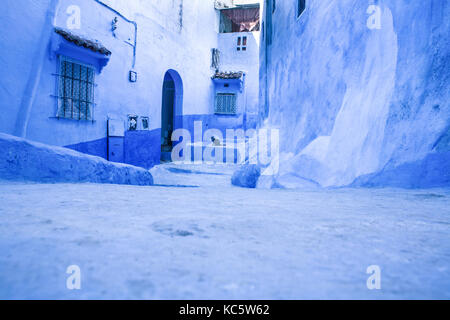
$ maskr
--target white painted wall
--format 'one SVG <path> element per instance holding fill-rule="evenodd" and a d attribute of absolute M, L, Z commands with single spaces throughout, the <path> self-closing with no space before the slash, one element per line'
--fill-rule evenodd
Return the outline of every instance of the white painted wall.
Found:
<path fill-rule="evenodd" d="M 231 71 L 235 72 L 240 71 L 245 72 L 245 91 L 242 103 L 244 103 L 243 109 L 246 109 L 248 113 L 257 114 L 258 102 L 259 78 L 259 44 L 260 32 L 241 32 L 239 33 L 222 33 L 218 35 L 218 48 L 221 54 L 220 61 L 220 70 L 228 72 Z M 237 38 L 247 36 L 247 51 L 237 51 Z"/>

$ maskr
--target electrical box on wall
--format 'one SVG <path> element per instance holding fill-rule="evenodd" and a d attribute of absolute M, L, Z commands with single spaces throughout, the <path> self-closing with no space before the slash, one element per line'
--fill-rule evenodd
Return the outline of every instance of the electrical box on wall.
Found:
<path fill-rule="evenodd" d="M 128 115 L 128 121 L 127 130 L 130 131 L 134 131 L 138 130 L 138 116 L 136 115 L 130 115 L 132 114 Z"/>
<path fill-rule="evenodd" d="M 141 116 L 140 118 L 141 122 L 141 130 L 149 130 L 150 128 L 150 121 L 149 117 L 145 116 Z"/>
<path fill-rule="evenodd" d="M 150 117 L 148 116 L 141 116 L 130 114 L 128 115 L 127 130 L 128 131 L 135 131 L 146 130 L 150 130 Z"/>
<path fill-rule="evenodd" d="M 108 136 L 113 137 L 123 137 L 124 135 L 124 123 L 122 120 L 108 119 Z"/>
<path fill-rule="evenodd" d="M 124 163 L 124 124 L 123 120 L 108 119 L 108 125 L 107 154 L 107 160 L 113 162 Z"/>

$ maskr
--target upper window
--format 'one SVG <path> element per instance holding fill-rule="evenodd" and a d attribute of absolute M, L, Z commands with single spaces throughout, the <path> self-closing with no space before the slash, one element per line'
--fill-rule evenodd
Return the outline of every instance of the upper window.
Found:
<path fill-rule="evenodd" d="M 305 11 L 306 5 L 306 0 L 298 0 L 297 17 L 301 17 L 299 16 Z"/>
<path fill-rule="evenodd" d="M 245 7 L 239 7 L 231 9 L 224 9 L 220 11 L 220 33 L 245 32 L 251 32 L 260 30 L 260 10 L 259 5 L 250 5 Z"/>
<path fill-rule="evenodd" d="M 247 49 L 247 37 L 245 36 L 243 37 L 238 37 L 237 40 L 237 51 L 246 51 Z"/>
<path fill-rule="evenodd" d="M 215 103 L 215 113 L 218 114 L 236 114 L 237 110 L 236 101 L 236 94 L 230 93 L 217 93 Z"/>
<path fill-rule="evenodd" d="M 93 120 L 94 91 L 94 67 L 80 63 L 60 55 L 59 82 L 58 109 L 58 117 L 79 120 Z"/>

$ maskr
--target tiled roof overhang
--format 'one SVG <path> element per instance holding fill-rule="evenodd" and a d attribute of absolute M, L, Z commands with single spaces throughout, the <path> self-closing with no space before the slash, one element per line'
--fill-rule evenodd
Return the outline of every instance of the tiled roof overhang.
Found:
<path fill-rule="evenodd" d="M 212 79 L 226 79 L 230 80 L 234 79 L 237 80 L 242 78 L 243 74 L 244 73 L 240 71 L 238 72 L 217 72 L 213 75 Z"/>
<path fill-rule="evenodd" d="M 51 44 L 50 60 L 60 56 L 64 56 L 96 67 L 99 73 L 101 72 L 104 67 L 108 64 L 112 53 L 100 43 L 96 41 L 86 39 L 67 30 L 59 28 L 55 28 L 52 35 Z"/>
<path fill-rule="evenodd" d="M 107 56 L 111 55 L 111 51 L 110 51 L 101 44 L 98 42 L 94 42 L 94 41 L 83 38 L 80 36 L 73 34 L 68 31 L 64 30 L 60 28 L 55 28 L 55 32 L 60 35 L 66 40 L 80 47 L 83 47 L 97 53 L 100 53 L 106 56 Z"/>

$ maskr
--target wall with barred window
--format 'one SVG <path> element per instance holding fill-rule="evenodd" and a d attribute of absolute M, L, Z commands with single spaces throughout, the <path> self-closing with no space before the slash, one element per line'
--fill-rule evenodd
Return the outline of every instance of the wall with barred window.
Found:
<path fill-rule="evenodd" d="M 182 0 L 149 2 L 145 1 L 106 1 L 84 0 L 34 1 L 18 0 L 4 4 L 0 17 L 4 27 L 0 32 L 2 43 L 0 58 L 2 62 L 0 96 L 2 114 L 0 118 L 0 131 L 25 137 L 29 139 L 54 145 L 65 146 L 87 153 L 107 157 L 107 119 L 123 121 L 125 145 L 147 148 L 141 152 L 147 159 L 139 159 L 139 151 L 124 151 L 125 161 L 150 166 L 152 161 L 157 162 L 161 121 L 162 86 L 165 73 L 170 69 L 176 70 L 182 78 L 184 90 L 183 113 L 202 114 L 208 113 L 213 94 L 211 89 L 210 50 L 217 47 L 216 13 L 212 0 L 209 6 L 203 1 L 195 1 L 185 5 Z M 84 39 L 97 42 L 112 52 L 105 66 L 98 67 L 96 57 L 91 57 L 86 48 L 61 50 L 59 35 L 55 34 L 53 27 L 58 27 Z M 137 115 L 139 119 L 148 118 L 149 127 L 138 135 L 126 134 L 128 115 Z M 61 68 L 61 59 L 66 59 L 66 52 L 75 63 Z M 137 82 L 130 82 L 130 71 L 136 72 Z M 85 66 L 94 65 L 94 76 Z M 137 140 L 151 143 L 136 143 Z M 138 131 L 144 128 L 139 124 Z"/>
<path fill-rule="evenodd" d="M 218 34 L 219 26 L 219 11 L 215 9 L 214 0 L 161 0 L 155 1 L 133 0 L 54 0 L 40 1 L 18 0 L 7 2 L 0 13 L 0 19 L 4 25 L 0 32 L 1 49 L 0 88 L 0 131 L 51 145 L 64 146 L 83 152 L 107 158 L 111 155 L 108 138 L 112 130 L 107 123 L 115 123 L 115 140 L 121 139 L 120 145 L 134 150 L 125 150 L 118 160 L 148 167 L 159 162 L 160 155 L 162 94 L 164 76 L 169 69 L 177 73 L 182 83 L 182 105 L 176 110 L 175 121 L 192 132 L 195 121 L 202 120 L 205 127 L 217 127 L 224 130 L 244 126 L 244 113 L 255 108 L 258 86 L 256 44 L 249 32 L 249 52 L 238 57 L 229 54 L 237 46 L 223 42 Z M 247 71 L 245 87 L 237 102 L 237 114 L 233 117 L 220 117 L 214 113 L 215 85 L 211 78 L 215 71 L 211 66 L 211 51 L 214 47 L 222 50 L 224 71 Z M 137 122 L 133 128 L 140 133 L 132 134 L 127 133 L 131 121 Z M 244 58 L 250 55 L 256 59 Z"/>

